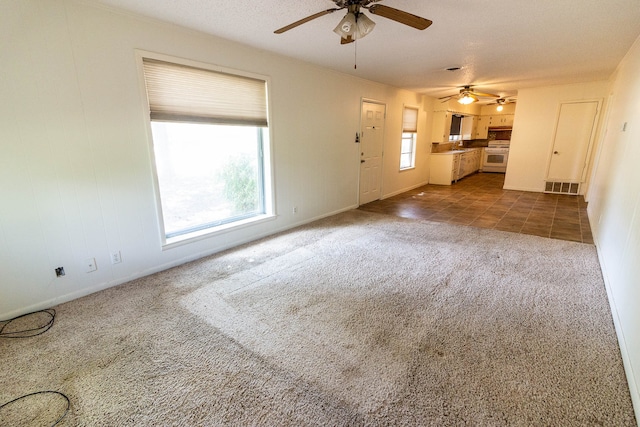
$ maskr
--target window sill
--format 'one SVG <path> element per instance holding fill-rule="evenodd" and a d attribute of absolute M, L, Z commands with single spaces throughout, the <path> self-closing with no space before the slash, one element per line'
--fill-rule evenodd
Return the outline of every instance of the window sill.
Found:
<path fill-rule="evenodd" d="M 398 170 L 401 172 L 415 169 L 415 166 L 413 166 L 412 167 L 402 168 Z"/>
<path fill-rule="evenodd" d="M 273 220 L 277 217 L 273 214 L 264 214 L 231 223 L 221 225 L 174 237 L 167 239 L 162 246 L 162 251 L 169 249 L 220 235 L 265 222 Z"/>

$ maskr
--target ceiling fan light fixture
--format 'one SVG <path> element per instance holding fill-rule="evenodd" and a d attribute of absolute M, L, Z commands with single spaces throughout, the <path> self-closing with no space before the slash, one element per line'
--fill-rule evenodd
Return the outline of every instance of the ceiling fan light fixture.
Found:
<path fill-rule="evenodd" d="M 459 97 L 458 101 L 460 104 L 467 105 L 478 101 L 477 97 L 473 95 L 468 93 L 464 93 Z"/>
<path fill-rule="evenodd" d="M 355 39 L 361 38 L 367 35 L 372 31 L 376 24 L 368 17 L 362 13 L 359 13 L 356 22 L 357 22 L 356 29 L 354 35 Z"/>
<path fill-rule="evenodd" d="M 348 12 L 339 23 L 334 30 L 335 33 L 339 35 L 343 38 L 346 38 L 350 36 L 353 37 L 357 27 L 357 23 L 355 14 L 351 12 Z"/>
<path fill-rule="evenodd" d="M 504 105 L 500 104 L 496 107 L 496 110 L 500 112 L 501 111 L 502 111 L 504 107 L 502 106 Z"/>

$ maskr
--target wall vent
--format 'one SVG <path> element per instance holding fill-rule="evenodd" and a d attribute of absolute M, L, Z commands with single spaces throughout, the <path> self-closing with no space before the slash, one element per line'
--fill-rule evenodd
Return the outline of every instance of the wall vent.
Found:
<path fill-rule="evenodd" d="M 561 182 L 557 182 L 547 181 L 545 187 L 545 193 L 564 194 L 575 195 L 579 194 L 580 183 Z"/>

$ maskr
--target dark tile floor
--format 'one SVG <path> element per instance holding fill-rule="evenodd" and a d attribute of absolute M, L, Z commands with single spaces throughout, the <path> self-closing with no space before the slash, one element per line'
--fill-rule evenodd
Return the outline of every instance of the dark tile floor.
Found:
<path fill-rule="evenodd" d="M 450 186 L 427 185 L 387 199 L 376 201 L 360 206 L 361 210 L 394 215 L 406 218 L 411 218 L 479 227 L 593 244 L 593 239 L 586 211 L 587 204 L 582 196 L 561 195 L 508 190 L 503 190 L 504 174 L 490 173 L 478 173 L 467 177 Z"/>

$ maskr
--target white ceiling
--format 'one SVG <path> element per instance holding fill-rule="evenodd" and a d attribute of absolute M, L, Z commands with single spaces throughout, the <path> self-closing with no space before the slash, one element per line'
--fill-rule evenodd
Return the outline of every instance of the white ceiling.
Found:
<path fill-rule="evenodd" d="M 470 84 L 478 90 L 510 97 L 523 88 L 607 79 L 640 33 L 640 0 L 383 0 L 381 4 L 403 10 L 432 20 L 434 24 L 422 32 L 382 17 L 364 12 L 377 23 L 373 32 L 356 43 L 340 45 L 340 38 L 332 31 L 345 13 L 341 11 L 326 15 L 279 35 L 272 33 L 277 29 L 312 14 L 336 6 L 330 0 L 96 0 L 100 3 L 176 24 L 364 78 L 438 97 L 457 93 L 457 87 Z M 445 71 L 450 66 L 463 66 L 462 70 L 455 72 Z M 353 68 L 357 47 L 357 69 Z"/>

